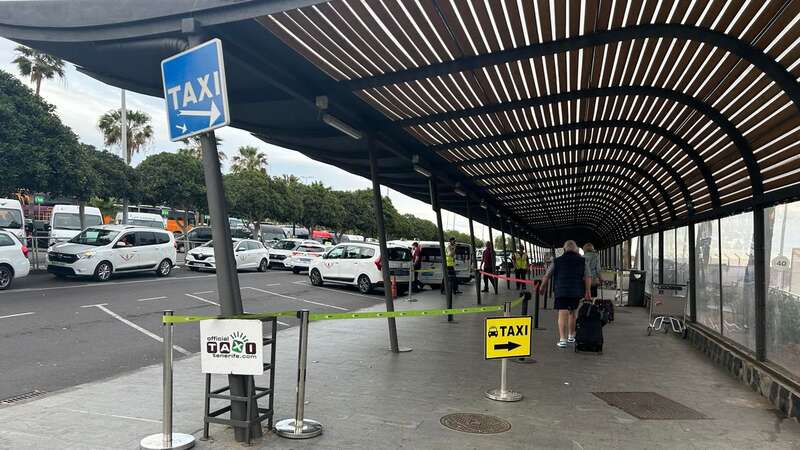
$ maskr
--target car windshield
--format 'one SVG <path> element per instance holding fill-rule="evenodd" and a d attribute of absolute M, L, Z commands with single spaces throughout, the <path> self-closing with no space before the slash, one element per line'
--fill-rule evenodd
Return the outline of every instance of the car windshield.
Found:
<path fill-rule="evenodd" d="M 80 221 L 80 217 L 78 213 L 56 213 L 53 217 L 53 228 L 56 229 L 77 230 L 81 230 Z M 102 219 L 100 216 L 92 215 L 85 215 L 85 224 L 87 227 L 92 226 L 102 225 Z"/>
<path fill-rule="evenodd" d="M 70 240 L 68 241 L 71 243 L 81 244 L 93 246 L 103 246 L 112 242 L 113 240 L 119 233 L 118 231 L 109 230 L 94 228 L 88 228 Z"/>
<path fill-rule="evenodd" d="M 20 210 L 12 209 L 0 208 L 0 227 L 5 228 L 22 228 L 22 216 Z"/>
<path fill-rule="evenodd" d="M 299 245 L 294 241 L 281 241 L 277 243 L 271 248 L 273 248 L 279 250 L 292 250 Z"/>
<path fill-rule="evenodd" d="M 209 247 L 213 248 L 214 246 L 214 241 L 210 241 L 202 245 L 202 247 Z M 235 245 L 237 241 L 233 241 L 232 239 L 231 244 L 231 245 Z"/>
<path fill-rule="evenodd" d="M 391 261 L 411 261 L 411 252 L 408 248 L 393 247 L 389 247 L 388 250 L 388 259 Z"/>
<path fill-rule="evenodd" d="M 163 229 L 164 225 L 162 221 L 149 220 L 143 219 L 129 219 L 128 224 L 131 225 L 156 228 Z"/>

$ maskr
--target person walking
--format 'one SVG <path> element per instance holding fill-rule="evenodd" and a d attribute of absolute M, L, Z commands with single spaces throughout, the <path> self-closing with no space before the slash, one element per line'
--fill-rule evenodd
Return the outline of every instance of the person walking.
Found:
<path fill-rule="evenodd" d="M 413 278 L 413 282 L 412 287 L 414 291 L 422 291 L 424 286 L 419 280 L 419 275 L 421 268 L 422 259 L 421 254 L 421 248 L 418 242 L 412 242 L 412 252 Z"/>
<path fill-rule="evenodd" d="M 482 254 L 481 267 L 482 272 L 484 272 L 483 279 L 484 285 L 483 292 L 488 292 L 489 284 L 491 283 L 494 289 L 496 295 L 498 291 L 497 279 L 488 274 L 495 274 L 496 258 L 492 242 L 490 241 L 486 241 L 485 249 Z"/>
<path fill-rule="evenodd" d="M 596 252 L 592 243 L 587 243 L 583 246 L 586 269 L 585 277 L 591 277 L 591 286 L 590 290 L 591 298 L 594 299 L 598 297 L 598 287 L 600 283 L 600 262 L 599 253 Z"/>
<path fill-rule="evenodd" d="M 528 270 L 528 266 L 529 262 L 527 253 L 525 251 L 524 246 L 520 245 L 518 251 L 513 254 L 513 262 L 515 269 L 515 278 L 519 280 L 525 280 Z M 523 281 L 516 281 L 516 290 L 526 290 L 526 283 Z"/>
<path fill-rule="evenodd" d="M 564 243 L 564 255 L 555 258 L 551 266 L 551 270 L 543 277 L 540 286 L 540 293 L 545 291 L 552 276 L 555 294 L 554 309 L 558 310 L 558 325 L 560 341 L 556 344 L 560 348 L 565 348 L 569 343 L 575 343 L 576 311 L 582 298 L 591 299 L 591 277 L 586 276 L 586 262 L 579 252 L 577 244 L 573 240 L 569 240 Z"/>
<path fill-rule="evenodd" d="M 455 269 L 456 245 L 456 241 L 454 237 L 450 237 L 445 249 L 445 261 L 448 280 L 450 284 L 452 294 L 459 294 L 463 292 L 458 290 L 458 282 Z M 445 293 L 444 282 L 441 287 L 441 294 Z"/>

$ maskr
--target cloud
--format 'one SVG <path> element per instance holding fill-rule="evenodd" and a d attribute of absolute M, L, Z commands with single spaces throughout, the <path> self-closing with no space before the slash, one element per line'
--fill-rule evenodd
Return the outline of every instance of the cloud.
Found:
<path fill-rule="evenodd" d="M 107 111 L 119 108 L 121 93 L 120 89 L 100 82 L 77 71 L 72 65 L 68 63 L 64 80 L 43 80 L 40 94 L 50 103 L 56 106 L 56 112 L 64 123 L 74 131 L 82 142 L 103 148 L 103 137 L 97 126 L 98 118 Z M 238 146 L 251 145 L 261 148 L 267 153 L 270 162 L 269 171 L 271 175 L 292 174 L 307 182 L 318 181 L 337 190 L 350 190 L 371 188 L 371 181 L 333 166 L 316 161 L 298 152 L 264 143 L 243 130 L 227 127 L 216 131 L 223 140 L 222 150 L 228 155 L 228 160 L 223 163 L 223 172 L 230 168 L 230 160 Z M 169 142 L 163 99 L 127 92 L 126 105 L 128 109 L 140 110 L 150 115 L 155 137 L 153 143 L 133 157 L 132 164 L 137 165 L 148 156 L 165 151 L 175 152 L 182 144 Z M 412 198 L 393 190 L 389 190 L 389 196 L 396 209 L 402 214 L 410 214 L 435 222 L 435 215 L 428 204 Z M 0 69 L 18 76 L 17 67 L 10 62 L 15 58 L 14 48 L 18 44 L 0 37 Z M 445 228 L 469 233 L 467 218 L 443 210 L 443 223 Z M 476 238 L 488 239 L 488 233 L 483 226 L 475 223 Z M 108 149 L 120 153 L 120 148 Z M 21 80 L 29 85 L 29 80 Z M 386 187 L 382 189 L 386 196 Z"/>

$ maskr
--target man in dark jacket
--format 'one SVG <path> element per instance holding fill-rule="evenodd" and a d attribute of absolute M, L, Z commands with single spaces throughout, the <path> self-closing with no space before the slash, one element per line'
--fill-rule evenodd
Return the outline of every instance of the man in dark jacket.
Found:
<path fill-rule="evenodd" d="M 572 240 L 567 240 L 564 245 L 564 254 L 554 260 L 550 270 L 542 279 L 540 290 L 544 292 L 552 276 L 554 283 L 554 309 L 558 310 L 558 324 L 560 340 L 556 345 L 561 348 L 567 347 L 567 343 L 575 343 L 576 310 L 578 309 L 581 298 L 591 299 L 591 284 L 592 278 L 586 276 L 585 260 L 580 254 L 576 243 Z"/>
<path fill-rule="evenodd" d="M 493 249 L 493 245 L 491 241 L 486 241 L 486 245 L 482 254 L 481 265 L 481 270 L 487 274 L 494 274 L 495 270 L 496 260 L 495 254 Z M 491 283 L 494 289 L 496 295 L 498 291 L 497 279 L 488 275 L 483 275 L 484 287 L 483 292 L 489 292 L 489 284 Z M 479 283 L 480 277 L 478 277 L 478 285 Z"/>

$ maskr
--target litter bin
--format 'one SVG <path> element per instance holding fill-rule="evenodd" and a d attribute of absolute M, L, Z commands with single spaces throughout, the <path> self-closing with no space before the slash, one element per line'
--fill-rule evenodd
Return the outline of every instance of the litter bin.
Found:
<path fill-rule="evenodd" d="M 645 295 L 646 271 L 631 270 L 628 286 L 628 297 L 627 306 L 645 306 Z"/>

